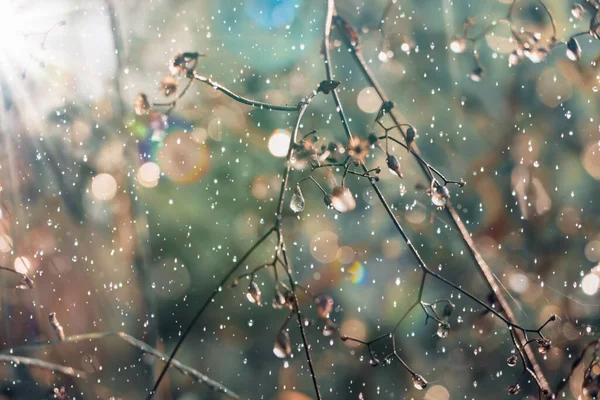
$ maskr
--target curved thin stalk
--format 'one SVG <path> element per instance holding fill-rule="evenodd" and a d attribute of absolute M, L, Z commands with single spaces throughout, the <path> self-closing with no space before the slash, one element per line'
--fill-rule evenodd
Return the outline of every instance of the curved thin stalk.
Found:
<path fill-rule="evenodd" d="M 174 357 L 185 340 L 206 309 L 221 290 L 225 284 L 233 275 L 238 268 L 275 230 L 271 228 L 255 243 L 227 273 L 221 280 L 218 285 L 197 312 L 188 325 L 176 344 L 152 389 L 146 399 L 149 400 L 153 397 L 166 374 L 169 368 L 173 363 Z"/>

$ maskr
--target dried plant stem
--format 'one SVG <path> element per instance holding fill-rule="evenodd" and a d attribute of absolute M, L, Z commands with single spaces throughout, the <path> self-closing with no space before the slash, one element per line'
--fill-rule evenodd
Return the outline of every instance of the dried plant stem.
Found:
<path fill-rule="evenodd" d="M 293 296 L 294 306 L 306 356 L 317 399 L 322 400 L 322 399 L 312 359 L 310 343 L 308 343 L 299 301 L 292 269 L 285 247 L 282 228 L 284 200 L 285 200 L 285 194 L 288 188 L 290 174 L 292 166 L 291 159 L 293 152 L 294 145 L 296 142 L 301 123 L 302 118 L 310 102 L 314 96 L 314 94 L 304 102 L 301 102 L 291 138 L 286 158 L 286 165 L 283 176 L 279 197 L 276 218 L 276 227 L 278 239 L 278 250 L 280 250 L 283 256 L 285 269 Z"/>
<path fill-rule="evenodd" d="M 374 181 L 370 180 L 372 187 L 396 228 L 417 260 L 425 275 L 429 274 L 464 294 L 500 318 L 510 327 L 518 328 L 515 332 L 527 356 L 527 360 L 532 366 L 542 392 L 549 394 L 550 389 L 541 369 L 530 347 L 525 345 L 526 341 L 525 332 L 535 332 L 540 330 L 530 330 L 521 328 L 517 323 L 513 312 L 502 294 L 491 270 L 478 252 L 468 230 L 459 217 L 457 212 L 449 201 L 446 208 L 449 215 L 460 233 L 463 240 L 467 246 L 472 257 L 490 289 L 501 305 L 504 316 L 473 295 L 428 268 L 391 210 L 378 186 Z M 374 87 L 382 102 L 389 102 L 389 98 L 368 67 L 360 51 L 345 32 L 345 21 L 335 14 L 335 0 L 327 0 L 327 11 L 324 36 L 325 62 L 328 79 L 332 79 L 332 70 L 330 58 L 329 41 L 332 22 L 340 30 L 343 41 L 368 83 Z M 334 89 L 332 95 L 346 134 L 348 138 L 352 140 L 352 134 L 350 130 L 338 95 Z M 400 119 L 392 108 L 390 115 L 397 127 L 401 125 Z M 424 173 L 429 176 L 431 172 L 425 163 L 419 163 Z M 410 152 L 420 158 L 420 152 L 414 143 Z M 419 303 L 414 303 L 409 310 L 411 311 Z M 400 129 L 401 134 L 406 138 L 404 131 Z M 362 163 L 362 168 L 366 171 L 366 167 Z M 419 294 L 422 295 L 422 286 Z"/>
<path fill-rule="evenodd" d="M 222 279 L 209 297 L 200 308 L 190 322 L 174 347 L 167 361 L 147 398 L 148 400 L 153 397 L 171 365 L 176 354 L 183 343 L 208 306 L 209 306 L 225 284 L 231 278 L 235 272 L 258 247 L 274 232 L 274 228 L 270 228 L 252 247 L 249 248 L 239 260 L 227 273 Z"/>
<path fill-rule="evenodd" d="M 8 355 L 4 354 L 0 354 L 0 361 L 3 361 L 13 363 L 15 366 L 20 364 L 30 366 L 32 366 L 60 373 L 64 375 L 80 378 L 85 378 L 87 373 L 75 369 L 70 367 L 66 367 L 61 365 L 48 362 L 40 359 L 18 356 Z"/>
<path fill-rule="evenodd" d="M 168 356 L 145 343 L 124 332 L 99 332 L 97 333 L 90 333 L 78 335 L 73 335 L 60 340 L 46 341 L 28 344 L 10 349 L 11 353 L 16 353 L 24 351 L 37 349 L 49 346 L 61 345 L 69 343 L 90 342 L 88 341 L 100 340 L 111 337 L 116 337 L 124 341 L 131 346 L 139 349 L 154 356 L 162 361 L 167 361 Z M 232 399 L 239 399 L 240 397 L 232 391 L 193 368 L 173 359 L 170 364 L 182 373 L 188 375 L 205 384 L 213 390 L 220 392 Z M 5 356 L 0 354 L 0 360 Z"/>
<path fill-rule="evenodd" d="M 589 349 L 593 347 L 593 346 L 598 347 L 600 344 L 600 340 L 596 339 L 588 343 L 584 348 L 580 354 L 577 359 L 575 359 L 569 372 L 567 376 L 562 380 L 553 394 L 553 398 L 558 398 L 562 392 L 566 387 L 568 383 L 574 374 L 577 368 L 583 361 Z"/>
<path fill-rule="evenodd" d="M 204 83 L 223 93 L 229 97 L 235 100 L 240 103 L 248 105 L 254 107 L 268 110 L 273 111 L 282 111 L 295 112 L 300 110 L 302 103 L 294 106 L 287 106 L 275 105 L 263 102 L 252 100 L 245 97 L 239 95 L 235 93 L 223 86 L 207 77 L 194 73 L 194 79 Z"/>

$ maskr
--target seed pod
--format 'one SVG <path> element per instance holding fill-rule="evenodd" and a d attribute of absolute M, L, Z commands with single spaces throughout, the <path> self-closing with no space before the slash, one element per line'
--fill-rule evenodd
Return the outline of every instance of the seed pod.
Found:
<path fill-rule="evenodd" d="M 391 172 L 400 177 L 401 178 L 403 178 L 403 176 L 399 160 L 396 156 L 389 154 L 386 161 L 387 165 Z"/>
<path fill-rule="evenodd" d="M 163 95 L 167 97 L 173 94 L 177 91 L 178 83 L 176 79 L 171 76 L 165 76 L 161 82 L 161 89 L 163 93 Z"/>
<path fill-rule="evenodd" d="M 513 395 L 515 395 L 519 393 L 521 389 L 519 384 L 517 383 L 508 388 L 508 392 Z"/>
<path fill-rule="evenodd" d="M 416 130 L 412 127 L 408 127 L 406 131 L 406 137 L 407 151 L 410 152 L 414 143 L 416 139 Z"/>
<path fill-rule="evenodd" d="M 443 322 L 438 324 L 438 328 L 436 333 L 439 338 L 444 338 L 448 337 L 450 331 L 450 327 L 449 323 L 445 322 Z"/>
<path fill-rule="evenodd" d="M 573 37 L 571 37 L 567 43 L 567 56 L 570 60 L 575 61 L 579 60 L 579 59 L 581 55 L 581 48 L 577 40 Z"/>
<path fill-rule="evenodd" d="M 274 343 L 273 349 L 273 353 L 278 357 L 284 359 L 290 357 L 292 352 L 291 346 L 291 342 L 289 334 L 285 330 L 281 330 L 277 336 Z"/>
<path fill-rule="evenodd" d="M 16 287 L 18 289 L 32 289 L 34 285 L 33 281 L 26 275 L 23 275 L 20 282 Z"/>
<path fill-rule="evenodd" d="M 286 298 L 281 292 L 278 288 L 276 288 L 275 295 L 273 299 L 272 304 L 273 308 L 277 309 L 281 309 L 285 304 L 286 306 Z"/>
<path fill-rule="evenodd" d="M 412 378 L 413 386 L 418 390 L 422 390 L 426 388 L 428 384 L 428 382 L 421 375 L 414 373 L 412 374 Z"/>
<path fill-rule="evenodd" d="M 450 197 L 450 193 L 448 188 L 444 185 L 438 185 L 433 191 L 432 189 L 431 198 L 432 202 L 436 207 L 441 208 L 445 207 Z"/>
<path fill-rule="evenodd" d="M 483 78 L 484 72 L 483 68 L 479 66 L 477 66 L 471 73 L 470 77 L 472 81 L 476 82 L 480 82 Z"/>
<path fill-rule="evenodd" d="M 334 187 L 330 196 L 331 200 L 331 204 L 335 210 L 341 213 L 352 211 L 356 206 L 356 202 L 350 190 L 346 187 L 337 186 Z"/>
<path fill-rule="evenodd" d="M 139 93 L 135 100 L 134 105 L 134 110 L 137 115 L 146 115 L 149 111 L 151 107 L 147 95 L 144 93 Z"/>
<path fill-rule="evenodd" d="M 576 4 L 572 7 L 571 12 L 572 16 L 580 21 L 583 17 L 584 12 L 585 14 L 585 10 L 581 4 Z"/>
<path fill-rule="evenodd" d="M 256 283 L 252 281 L 248 288 L 246 295 L 247 298 L 250 302 L 259 306 L 261 305 L 261 293 L 260 289 Z"/>
<path fill-rule="evenodd" d="M 542 47 L 538 47 L 531 50 L 525 50 L 524 54 L 531 62 L 535 63 L 539 63 L 545 60 L 549 54 L 549 52 L 546 48 Z"/>
<path fill-rule="evenodd" d="M 340 81 L 330 80 L 323 80 L 325 81 L 321 81 L 318 87 L 317 92 L 321 92 L 327 95 L 328 94 L 340 85 Z"/>
<path fill-rule="evenodd" d="M 539 338 L 541 339 L 537 339 L 538 351 L 539 353 L 544 355 L 548 353 L 551 348 L 551 342 L 549 339 L 545 338 Z"/>
<path fill-rule="evenodd" d="M 380 141 L 378 137 L 375 133 L 370 133 L 368 136 L 367 140 L 370 146 L 381 148 L 380 145 Z"/>
<path fill-rule="evenodd" d="M 327 150 L 332 153 L 339 152 L 340 148 L 340 144 L 338 142 L 332 141 L 327 145 Z"/>
<path fill-rule="evenodd" d="M 56 314 L 53 312 L 48 315 L 49 321 L 59 340 L 62 341 L 65 339 L 65 335 L 64 330 L 62 326 L 59 322 L 56 317 Z"/>
<path fill-rule="evenodd" d="M 450 317 L 454 311 L 455 307 L 456 306 L 452 303 L 451 302 L 447 302 L 444 307 L 443 311 L 442 312 L 442 316 L 446 318 Z"/>

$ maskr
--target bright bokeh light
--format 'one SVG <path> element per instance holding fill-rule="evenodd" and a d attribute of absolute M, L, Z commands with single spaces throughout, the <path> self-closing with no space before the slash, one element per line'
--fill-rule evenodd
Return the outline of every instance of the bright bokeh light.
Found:
<path fill-rule="evenodd" d="M 590 274 L 585 275 L 582 281 L 581 285 L 583 292 L 587 295 L 591 296 L 597 293 L 599 288 L 600 283 L 600 279 L 597 274 L 592 273 L 588 273 Z"/>
<path fill-rule="evenodd" d="M 92 192 L 95 198 L 102 200 L 111 200 L 115 196 L 117 189 L 117 184 L 115 178 L 111 175 L 106 173 L 102 173 L 95 176 L 92 181 L 91 186 Z"/>
<path fill-rule="evenodd" d="M 282 158 L 287 155 L 288 148 L 290 143 L 291 137 L 290 133 L 282 129 L 277 129 L 271 136 L 268 142 L 268 148 L 271 153 L 276 157 Z"/>
<path fill-rule="evenodd" d="M 14 269 L 18 272 L 19 272 L 23 274 L 27 274 L 31 266 L 31 262 L 28 258 L 24 257 L 20 256 L 22 257 L 17 257 L 14 261 Z"/>
<path fill-rule="evenodd" d="M 7 253 L 11 251 L 13 247 L 13 242 L 11 237 L 5 234 L 0 234 L 0 252 L 5 253 Z"/>
<path fill-rule="evenodd" d="M 18 44 L 19 40 L 19 31 L 21 27 L 19 25 L 19 19 L 17 18 L 16 1 L 6 0 L 0 0 L 0 47 L 2 50 L 6 50 Z"/>
<path fill-rule="evenodd" d="M 140 184 L 144 187 L 151 188 L 157 186 L 160 176 L 160 168 L 156 163 L 152 162 L 147 162 L 140 166 L 137 175 L 137 179 Z"/>

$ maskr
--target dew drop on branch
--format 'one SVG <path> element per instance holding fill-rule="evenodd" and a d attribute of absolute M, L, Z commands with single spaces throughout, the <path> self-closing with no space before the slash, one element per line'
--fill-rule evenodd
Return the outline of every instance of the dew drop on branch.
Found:
<path fill-rule="evenodd" d="M 296 185 L 296 187 L 293 194 L 290 203 L 290 209 L 296 213 L 298 213 L 304 210 L 305 204 L 305 200 L 302 192 L 299 185 Z"/>

